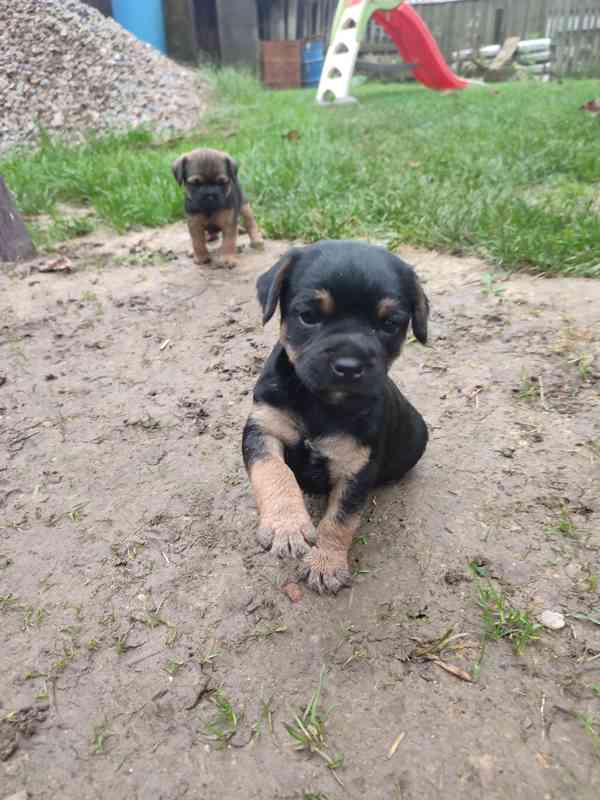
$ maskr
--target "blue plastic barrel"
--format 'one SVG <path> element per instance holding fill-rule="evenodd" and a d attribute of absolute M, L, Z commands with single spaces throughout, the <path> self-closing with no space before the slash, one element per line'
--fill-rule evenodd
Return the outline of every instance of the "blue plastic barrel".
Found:
<path fill-rule="evenodd" d="M 166 42 L 162 0 L 112 0 L 113 16 L 115 20 L 139 39 L 148 43 L 163 53 L 166 52 Z"/>
<path fill-rule="evenodd" d="M 317 86 L 319 83 L 324 61 L 324 46 L 322 41 L 318 40 L 306 42 L 303 47 L 302 58 L 302 86 Z"/>

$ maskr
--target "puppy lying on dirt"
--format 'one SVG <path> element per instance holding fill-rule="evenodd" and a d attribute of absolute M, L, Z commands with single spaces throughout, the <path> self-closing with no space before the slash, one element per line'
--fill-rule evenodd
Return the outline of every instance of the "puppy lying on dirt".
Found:
<path fill-rule="evenodd" d="M 183 185 L 185 193 L 185 207 L 195 260 L 199 264 L 210 263 L 211 257 L 207 247 L 207 239 L 222 231 L 223 239 L 220 255 L 217 261 L 218 266 L 237 267 L 237 245 L 238 223 L 241 214 L 253 248 L 262 249 L 264 244 L 251 207 L 244 195 L 237 176 L 238 166 L 232 157 L 221 151 L 206 148 L 194 150 L 179 157 L 172 165 L 172 172 L 178 184 Z"/>
<path fill-rule="evenodd" d="M 350 241 L 325 241 L 303 248 L 293 248 L 256 282 L 265 324 L 280 305 L 281 337 L 268 359 L 254 391 L 254 405 L 243 432 L 243 454 L 260 515 L 258 538 L 261 545 L 280 557 L 303 557 L 301 576 L 314 591 L 335 593 L 352 582 L 347 558 L 370 488 L 399 479 L 420 460 L 429 438 L 425 421 L 386 374 L 400 352 L 410 323 L 418 341 L 426 343 L 429 302 L 411 266 L 381 248 Z M 329 495 L 326 513 L 315 531 L 305 506 L 302 492 Z"/>

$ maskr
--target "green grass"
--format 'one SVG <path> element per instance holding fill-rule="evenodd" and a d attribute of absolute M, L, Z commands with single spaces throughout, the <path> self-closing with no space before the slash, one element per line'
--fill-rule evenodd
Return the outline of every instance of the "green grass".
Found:
<path fill-rule="evenodd" d="M 332 757 L 328 751 L 329 747 L 326 739 L 325 726 L 325 719 L 320 707 L 325 671 L 323 666 L 320 676 L 319 684 L 304 710 L 294 715 L 291 723 L 283 723 L 286 730 L 294 742 L 294 750 L 318 754 L 325 762 L 327 766 L 332 772 L 333 777 L 343 786 L 341 779 L 335 771 L 343 766 L 344 760 L 343 756 Z"/>
<path fill-rule="evenodd" d="M 522 654 L 526 645 L 539 639 L 539 633 L 542 627 L 539 623 L 533 622 L 527 612 L 512 607 L 508 602 L 505 596 L 489 583 L 477 581 L 478 604 L 482 610 L 486 641 L 495 641 L 505 637 L 512 643 L 514 651 L 518 655 Z"/>
<path fill-rule="evenodd" d="M 225 747 L 237 731 L 240 718 L 240 716 L 225 693 L 222 689 L 218 689 L 211 696 L 211 701 L 215 709 L 215 712 L 211 719 L 206 722 L 203 733 L 205 737 L 214 742 L 221 747 Z"/>
<path fill-rule="evenodd" d="M 578 106 L 598 93 L 595 81 L 544 83 L 526 81 L 441 95 L 417 85 L 366 84 L 356 88 L 357 105 L 321 109 L 314 103 L 315 90 L 267 91 L 249 76 L 226 70 L 209 73 L 219 104 L 194 136 L 157 146 L 148 131 L 136 131 L 70 148 L 45 137 L 39 150 L 30 154 L 12 153 L 0 160 L 0 167 L 25 214 L 56 214 L 59 202 L 89 207 L 95 215 L 77 224 L 88 229 L 92 218 L 122 231 L 137 225 L 157 226 L 183 218 L 181 193 L 170 173 L 170 162 L 190 147 L 211 146 L 229 150 L 239 162 L 241 180 L 268 237 L 314 240 L 324 237 L 371 237 L 394 247 L 407 243 L 459 253 L 477 253 L 504 267 L 577 275 L 600 276 L 600 151 L 597 146 L 600 120 L 581 112 Z M 37 240 L 52 242 L 56 225 L 68 226 L 59 216 Z"/>

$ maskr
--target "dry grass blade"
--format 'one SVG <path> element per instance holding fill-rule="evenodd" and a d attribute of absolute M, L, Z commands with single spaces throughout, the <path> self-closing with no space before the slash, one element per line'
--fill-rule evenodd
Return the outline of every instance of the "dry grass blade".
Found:
<path fill-rule="evenodd" d="M 473 682 L 472 676 L 464 670 L 460 668 L 447 663 L 444 661 L 436 657 L 430 657 L 429 660 L 447 672 L 464 681 L 469 682 Z"/>
<path fill-rule="evenodd" d="M 406 732 L 402 731 L 397 737 L 394 741 L 390 748 L 388 752 L 388 759 L 392 758 L 396 752 L 399 746 L 405 737 Z"/>

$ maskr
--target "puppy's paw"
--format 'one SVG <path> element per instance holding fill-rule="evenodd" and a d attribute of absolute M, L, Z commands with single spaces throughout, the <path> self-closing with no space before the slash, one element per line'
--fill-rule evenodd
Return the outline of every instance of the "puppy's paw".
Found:
<path fill-rule="evenodd" d="M 210 254 L 206 254 L 204 255 L 194 255 L 193 259 L 195 263 L 199 265 L 203 265 L 210 264 L 212 260 Z"/>
<path fill-rule="evenodd" d="M 316 546 L 305 557 L 299 574 L 299 578 L 306 581 L 310 589 L 320 594 L 329 592 L 335 594 L 343 588 L 351 585 L 352 581 L 346 554 L 342 552 L 325 550 Z"/>
<path fill-rule="evenodd" d="M 239 261 L 235 256 L 227 255 L 218 255 L 214 261 L 214 265 L 219 268 L 230 269 L 237 268 L 239 265 Z"/>
<path fill-rule="evenodd" d="M 269 550 L 279 558 L 301 558 L 307 555 L 316 540 L 316 531 L 310 520 L 298 519 L 299 520 L 290 519 L 283 521 L 261 521 L 257 536 L 259 543 L 265 550 Z"/>
<path fill-rule="evenodd" d="M 263 238 L 259 234 L 259 236 L 255 238 L 250 241 L 250 247 L 254 250 L 260 251 L 264 251 L 265 247 L 265 243 Z"/>

